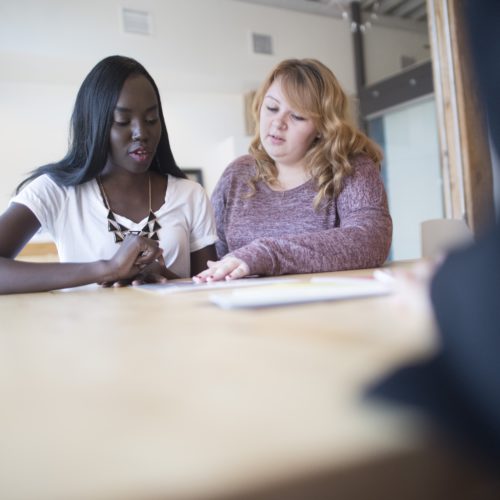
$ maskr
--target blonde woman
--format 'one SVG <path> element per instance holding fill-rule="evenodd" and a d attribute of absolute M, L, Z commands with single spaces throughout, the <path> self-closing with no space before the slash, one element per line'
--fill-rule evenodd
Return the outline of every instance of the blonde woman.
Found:
<path fill-rule="evenodd" d="M 239 278 L 249 275 L 274 275 L 322 272 L 381 266 L 387 257 L 392 237 L 392 222 L 388 210 L 386 194 L 380 176 L 381 151 L 373 142 L 349 122 L 346 96 L 332 72 L 320 62 L 312 59 L 284 60 L 274 69 L 258 91 L 254 103 L 254 113 L 257 125 L 255 136 L 250 147 L 250 154 L 237 159 L 226 168 L 212 195 L 219 240 L 216 244 L 219 261 L 208 263 L 208 268 L 193 278 L 197 282 Z"/>

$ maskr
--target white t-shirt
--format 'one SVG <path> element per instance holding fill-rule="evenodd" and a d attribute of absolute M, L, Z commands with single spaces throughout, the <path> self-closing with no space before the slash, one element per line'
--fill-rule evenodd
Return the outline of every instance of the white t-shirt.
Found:
<path fill-rule="evenodd" d="M 107 209 L 104 205 L 96 179 L 80 185 L 67 187 L 59 186 L 47 175 L 42 175 L 31 182 L 17 195 L 10 201 L 27 206 L 38 219 L 43 230 L 50 234 L 56 244 L 61 262 L 88 262 L 111 258 L 118 249 L 113 233 L 108 231 Z M 160 246 L 164 251 L 164 256 L 167 267 L 180 277 L 190 277 L 190 253 L 201 249 L 214 243 L 217 239 L 212 207 L 202 186 L 192 181 L 169 176 L 164 204 L 155 213 L 161 228 L 158 232 Z M 147 221 L 147 217 L 138 223 L 116 214 L 116 221 L 133 231 L 142 229 Z"/>

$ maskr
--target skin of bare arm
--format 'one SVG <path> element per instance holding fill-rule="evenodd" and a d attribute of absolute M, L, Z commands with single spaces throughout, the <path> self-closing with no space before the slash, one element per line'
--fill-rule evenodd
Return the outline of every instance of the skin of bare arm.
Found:
<path fill-rule="evenodd" d="M 197 251 L 191 253 L 191 275 L 194 276 L 198 274 L 205 269 L 206 269 L 208 261 L 216 260 L 217 256 L 216 252 L 215 245 L 210 245 Z"/>
<path fill-rule="evenodd" d="M 33 263 L 13 260 L 38 229 L 40 225 L 33 213 L 25 206 L 13 203 L 0 217 L 0 294 L 47 291 L 62 288 L 73 287 L 98 282 L 114 282 L 130 279 L 138 274 L 147 266 L 162 257 L 162 251 L 156 242 L 143 237 L 133 235 L 126 238 L 115 254 L 111 259 L 85 263 Z"/>

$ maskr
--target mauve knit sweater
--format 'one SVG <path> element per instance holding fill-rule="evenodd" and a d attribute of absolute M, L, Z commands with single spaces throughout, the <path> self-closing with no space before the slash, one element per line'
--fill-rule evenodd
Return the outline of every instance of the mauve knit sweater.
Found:
<path fill-rule="evenodd" d="M 212 196 L 219 239 L 216 246 L 219 259 L 228 253 L 247 262 L 252 275 L 274 275 L 323 272 L 374 267 L 380 266 L 387 257 L 392 239 L 392 221 L 388 210 L 386 193 L 377 168 L 371 160 L 364 156 L 359 156 L 353 159 L 354 174 L 345 178 L 343 188 L 337 198 L 315 211 L 313 205 L 316 192 L 314 180 L 310 180 L 295 188 L 281 192 L 272 190 L 264 182 L 257 182 L 255 195 L 249 197 L 245 196 L 249 191 L 248 180 L 255 175 L 255 160 L 247 154 L 237 159 L 227 167 L 217 185 Z"/>

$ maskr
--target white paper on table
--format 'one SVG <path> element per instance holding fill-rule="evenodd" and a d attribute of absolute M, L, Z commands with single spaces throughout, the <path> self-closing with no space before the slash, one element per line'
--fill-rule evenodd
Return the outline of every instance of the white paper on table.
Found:
<path fill-rule="evenodd" d="M 210 301 L 223 309 L 267 307 L 271 306 L 303 303 L 319 301 L 338 300 L 386 295 L 392 293 L 392 287 L 385 283 L 380 282 L 370 278 L 340 278 L 318 277 L 305 282 L 298 281 L 289 283 L 285 282 L 274 283 L 265 287 L 254 287 L 250 289 L 237 289 L 227 293 L 215 293 L 210 296 Z"/>
<path fill-rule="evenodd" d="M 286 283 L 299 282 L 299 279 L 289 278 L 244 278 L 235 280 L 210 282 L 204 283 L 195 283 L 191 281 L 171 281 L 164 283 L 147 284 L 134 287 L 135 290 L 164 295 L 172 293 L 189 292 L 203 291 L 217 289 L 243 288 L 256 286 L 263 287 L 278 283 Z"/>

